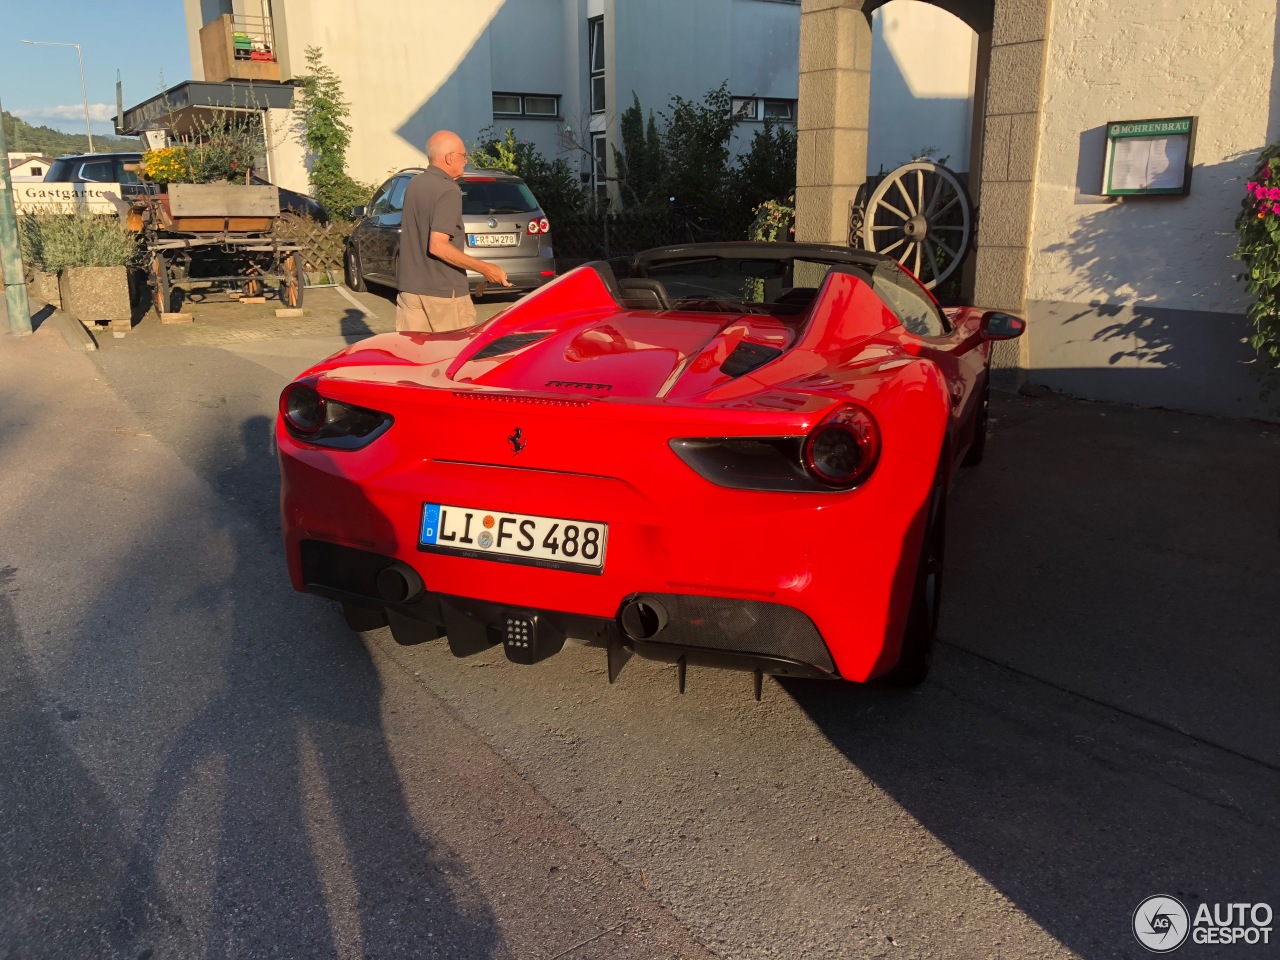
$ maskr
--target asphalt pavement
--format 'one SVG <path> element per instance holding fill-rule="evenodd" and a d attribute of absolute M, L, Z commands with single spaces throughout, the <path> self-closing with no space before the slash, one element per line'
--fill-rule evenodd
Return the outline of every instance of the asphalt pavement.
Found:
<path fill-rule="evenodd" d="M 284 572 L 270 426 L 279 390 L 289 377 L 361 333 L 343 326 L 338 335 L 180 342 L 181 334 L 106 340 L 97 354 L 77 354 L 44 324 L 30 339 L 0 338 L 0 640 L 8 660 L 0 691 L 0 957 L 152 957 L 1132 957 L 1144 956 L 1129 927 L 1139 901 L 1161 892 L 1195 903 L 1280 901 L 1280 729 L 1275 574 L 1280 567 L 1280 427 L 1057 399 L 998 398 L 986 463 L 960 477 L 951 502 L 942 648 L 931 680 L 912 694 L 833 683 L 766 681 L 763 703 L 752 701 L 750 675 L 692 668 L 682 697 L 672 668 L 632 658 L 610 687 L 601 650 L 577 645 L 533 668 L 510 665 L 499 652 L 455 661 L 441 643 L 402 649 L 383 631 L 351 635 L 330 603 L 292 592 Z M 1186 945 L 1186 957 L 1273 957 L 1276 947 Z"/>

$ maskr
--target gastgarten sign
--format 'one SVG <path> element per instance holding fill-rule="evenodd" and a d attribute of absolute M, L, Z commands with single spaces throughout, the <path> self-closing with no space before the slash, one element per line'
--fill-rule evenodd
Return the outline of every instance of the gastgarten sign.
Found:
<path fill-rule="evenodd" d="M 123 195 L 120 183 L 96 183 L 38 182 L 34 183 L 14 183 L 13 188 L 15 205 L 19 213 L 77 213 L 116 214 Z"/>

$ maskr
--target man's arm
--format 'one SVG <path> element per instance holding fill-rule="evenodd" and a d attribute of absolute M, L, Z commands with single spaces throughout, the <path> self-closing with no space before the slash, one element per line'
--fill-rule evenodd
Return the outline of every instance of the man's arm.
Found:
<path fill-rule="evenodd" d="M 504 270 L 499 266 L 475 258 L 460 251 L 451 244 L 449 234 L 431 231 L 428 250 L 429 254 L 455 267 L 472 270 L 481 274 L 486 280 L 506 286 L 511 285 Z"/>

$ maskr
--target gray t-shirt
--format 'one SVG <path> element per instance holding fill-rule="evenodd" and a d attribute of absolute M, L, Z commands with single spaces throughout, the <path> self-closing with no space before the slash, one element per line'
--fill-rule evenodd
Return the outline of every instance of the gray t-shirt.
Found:
<path fill-rule="evenodd" d="M 405 191 L 397 275 L 397 286 L 400 292 L 436 297 L 468 296 L 469 288 L 465 270 L 446 263 L 428 252 L 431 232 L 448 234 L 452 245 L 461 252 L 463 248 L 462 193 L 457 183 L 439 168 L 430 167 L 411 179 Z"/>

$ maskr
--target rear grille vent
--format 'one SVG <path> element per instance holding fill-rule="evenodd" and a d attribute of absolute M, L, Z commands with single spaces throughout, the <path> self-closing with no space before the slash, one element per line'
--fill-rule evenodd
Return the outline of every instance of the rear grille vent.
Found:
<path fill-rule="evenodd" d="M 464 391 L 453 391 L 453 395 L 458 398 L 472 400 L 530 405 L 556 406 L 563 407 L 585 407 L 591 405 L 591 400 L 575 400 L 498 394 Z"/>
<path fill-rule="evenodd" d="M 497 338 L 486 345 L 470 357 L 471 360 L 480 360 L 502 355 L 539 341 L 549 335 L 548 331 L 511 334 Z"/>
<path fill-rule="evenodd" d="M 720 367 L 721 371 L 733 377 L 738 377 L 759 367 L 781 355 L 782 351 L 776 348 L 765 345 L 740 341 Z"/>

